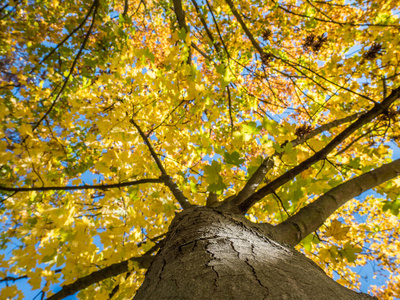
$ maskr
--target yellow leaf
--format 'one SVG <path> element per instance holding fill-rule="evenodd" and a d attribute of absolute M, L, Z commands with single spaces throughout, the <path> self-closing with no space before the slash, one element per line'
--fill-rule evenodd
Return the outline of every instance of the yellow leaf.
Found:
<path fill-rule="evenodd" d="M 343 226 L 342 228 L 342 224 L 341 222 L 337 220 L 333 220 L 330 227 L 326 230 L 326 235 L 334 237 L 337 240 L 341 240 L 345 239 L 348 232 L 350 228 L 349 226 Z"/>

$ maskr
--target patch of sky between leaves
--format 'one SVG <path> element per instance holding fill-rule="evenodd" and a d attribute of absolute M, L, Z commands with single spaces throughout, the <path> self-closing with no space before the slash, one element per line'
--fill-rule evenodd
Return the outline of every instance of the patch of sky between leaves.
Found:
<path fill-rule="evenodd" d="M 41 295 L 40 294 L 41 289 L 33 290 L 31 286 L 28 282 L 29 278 L 25 278 L 14 281 L 16 282 L 10 281 L 6 281 L 0 282 L 0 290 L 7 286 L 11 284 L 16 284 L 18 289 L 23 293 L 25 299 L 40 299 Z M 19 240 L 17 239 L 13 239 L 12 243 L 9 243 L 8 247 L 4 250 L 0 250 L 0 255 L 5 255 L 4 260 L 9 261 L 12 257 L 12 250 L 18 248 Z M 54 284 L 49 287 L 52 292 L 57 292 L 62 289 L 59 284 Z M 45 269 L 48 264 L 46 263 L 41 263 L 34 268 L 40 268 Z M 76 295 L 69 296 L 63 299 L 69 300 L 77 299 Z M 14 277 L 19 277 L 19 275 L 13 274 L 7 274 L 7 276 Z M 63 267 L 61 265 L 58 269 Z M 44 285 L 42 282 L 42 289 Z M 33 269 L 29 271 L 34 271 Z"/>
<path fill-rule="evenodd" d="M 367 293 L 371 286 L 381 286 L 386 284 L 387 279 L 390 275 L 388 271 L 384 270 L 377 261 L 372 260 L 367 262 L 365 266 L 357 266 L 352 268 L 353 271 L 357 272 L 360 276 L 361 287 L 360 291 L 366 293 Z M 369 190 L 356 197 L 356 199 L 363 201 L 367 196 L 373 196 L 379 199 L 385 199 L 384 195 L 382 195 L 372 190 Z M 400 158 L 400 149 L 394 142 L 386 143 L 393 151 L 392 155 L 392 159 L 395 160 Z M 366 217 L 364 218 L 359 215 L 355 218 L 360 222 L 366 222 Z M 336 280 L 340 277 L 338 275 L 334 275 L 334 279 Z M 379 276 L 375 276 L 376 273 Z M 393 299 L 398 299 L 397 297 Z M 365 246 L 368 247 L 368 244 Z"/>

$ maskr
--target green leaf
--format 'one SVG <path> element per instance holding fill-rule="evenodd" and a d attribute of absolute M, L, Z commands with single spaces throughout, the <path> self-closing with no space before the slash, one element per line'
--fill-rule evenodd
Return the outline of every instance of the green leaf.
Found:
<path fill-rule="evenodd" d="M 299 199 L 303 196 L 303 191 L 300 189 L 296 189 L 293 194 L 293 199 L 292 201 L 296 203 L 300 200 Z"/>
<path fill-rule="evenodd" d="M 318 244 L 320 242 L 318 238 L 313 234 L 309 234 L 308 236 L 301 241 L 301 243 L 306 251 L 309 252 L 311 252 L 312 248 L 312 244 Z"/>
<path fill-rule="evenodd" d="M 310 29 L 315 28 L 318 22 L 317 21 L 315 18 L 311 18 L 309 19 L 308 19 L 305 21 L 305 25 L 307 29 Z"/>
<path fill-rule="evenodd" d="M 226 163 L 231 164 L 236 166 L 240 166 L 245 160 L 244 159 L 240 159 L 240 154 L 236 151 L 235 151 L 231 153 L 231 154 L 227 152 L 224 153 L 224 156 Z"/>
<path fill-rule="evenodd" d="M 280 132 L 279 131 L 280 125 L 276 122 L 275 121 L 268 118 L 265 118 L 264 117 L 262 126 L 266 129 L 269 134 L 274 135 L 279 135 Z"/>
<path fill-rule="evenodd" d="M 219 65 L 217 65 L 216 68 L 217 73 L 222 74 L 220 75 L 224 75 L 226 71 L 226 69 L 225 65 L 221 64 Z"/>
<path fill-rule="evenodd" d="M 283 147 L 285 153 L 291 153 L 293 150 L 293 146 L 291 142 L 288 142 L 284 147 L 284 149 Z"/>
<path fill-rule="evenodd" d="M 397 216 L 399 215 L 400 207 L 400 198 L 399 198 L 394 201 L 383 201 L 384 205 L 383 205 L 382 209 L 384 212 L 390 210 L 390 211 L 393 215 Z"/>
<path fill-rule="evenodd" d="M 358 247 L 354 247 L 349 243 L 351 242 L 347 242 L 344 246 L 339 252 L 342 257 L 346 258 L 348 262 L 354 262 L 356 259 L 356 253 L 360 253 L 362 250 L 362 249 Z"/>
<path fill-rule="evenodd" d="M 242 125 L 242 130 L 240 131 L 244 134 L 252 134 L 250 135 L 256 134 L 260 132 L 260 129 L 255 122 L 250 122 L 250 123 Z"/>
<path fill-rule="evenodd" d="M 361 163 L 360 165 L 361 160 L 360 157 L 356 157 L 356 158 L 350 160 L 349 166 L 350 166 L 356 169 L 360 168 Z"/>
<path fill-rule="evenodd" d="M 223 182 L 223 180 L 219 173 L 221 170 L 221 165 L 220 163 L 216 161 L 212 161 L 212 164 L 204 167 L 204 173 L 206 177 L 206 182 L 210 184 L 209 185 L 206 189 L 210 192 L 216 192 L 217 194 L 221 194 L 222 192 L 226 187 L 226 186 Z"/>
<path fill-rule="evenodd" d="M 52 261 L 57 254 L 57 250 L 53 250 L 55 251 L 51 253 L 52 254 L 47 255 L 42 258 L 42 263 L 46 263 Z"/>
<path fill-rule="evenodd" d="M 222 194 L 222 192 L 227 186 L 223 183 L 222 178 L 222 177 L 219 178 L 221 179 L 217 182 L 211 184 L 207 187 L 207 191 L 212 192 L 214 192 L 218 194 L 218 195 Z"/>
<path fill-rule="evenodd" d="M 281 153 L 284 152 L 284 147 L 283 149 L 279 143 L 275 143 L 274 142 L 273 147 L 277 153 Z"/>
<path fill-rule="evenodd" d="M 198 190 L 196 183 L 192 181 L 190 181 L 190 186 L 191 192 L 196 193 Z"/>
<path fill-rule="evenodd" d="M 179 31 L 178 34 L 179 39 L 184 40 L 185 40 L 187 32 L 186 34 L 186 32 L 185 28 L 182 27 Z"/>
<path fill-rule="evenodd" d="M 143 55 L 149 59 L 154 63 L 155 59 L 155 57 L 153 53 L 149 51 L 151 50 L 147 49 L 149 48 L 145 48 L 143 52 Z"/>
<path fill-rule="evenodd" d="M 206 181 L 210 184 L 214 183 L 220 180 L 221 176 L 220 177 L 219 173 L 221 170 L 221 165 L 220 163 L 216 161 L 212 161 L 212 164 L 204 167 L 204 173 L 206 177 Z"/>

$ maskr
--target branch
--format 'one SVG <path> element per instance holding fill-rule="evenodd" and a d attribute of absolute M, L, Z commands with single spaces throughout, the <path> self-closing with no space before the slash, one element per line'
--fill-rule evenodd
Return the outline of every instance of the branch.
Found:
<path fill-rule="evenodd" d="M 124 17 L 125 17 L 128 11 L 129 5 L 129 0 L 125 0 L 124 3 L 124 10 L 122 14 Z M 140 7 L 140 4 L 139 5 Z"/>
<path fill-rule="evenodd" d="M 327 89 L 301 71 L 296 67 L 298 66 L 310 72 L 324 80 L 329 83 L 352 93 L 375 103 L 375 101 L 364 95 L 358 93 L 350 89 L 340 85 L 328 79 L 314 71 L 310 68 L 304 66 L 300 64 L 295 63 L 282 58 L 271 53 L 267 54 L 277 59 L 288 65 L 297 71 L 302 74 L 307 78 L 313 81 L 316 85 L 320 86 L 323 90 L 327 90 Z M 260 55 L 261 59 L 264 57 L 265 53 L 250 31 L 240 15 L 236 9 L 232 1 L 230 0 L 224 0 L 229 6 L 232 12 L 250 40 L 253 46 L 258 52 Z"/>
<path fill-rule="evenodd" d="M 60 291 L 47 298 L 47 300 L 57 300 L 62 299 L 88 287 L 105 279 L 119 275 L 130 271 L 129 268 L 129 262 L 137 262 L 140 269 L 146 269 L 149 267 L 155 256 L 150 255 L 157 251 L 162 245 L 164 241 L 161 241 L 148 250 L 143 256 L 139 257 L 133 257 L 127 260 L 117 263 L 111 265 L 100 270 L 92 272 L 92 273 L 84 277 L 78 279 L 74 282 L 70 284 L 63 286 Z"/>
<path fill-rule="evenodd" d="M 118 188 L 122 187 L 131 186 L 147 183 L 162 183 L 165 181 L 160 178 L 152 178 L 148 179 L 141 179 L 136 181 L 132 181 L 114 184 L 91 185 L 77 186 L 66 186 L 60 187 L 56 186 L 38 187 L 25 188 L 11 187 L 0 186 L 0 190 L 12 192 L 18 192 L 39 191 L 45 191 L 60 190 L 64 191 L 71 190 L 81 190 L 94 189 L 98 189 L 102 190 L 112 188 Z"/>
<path fill-rule="evenodd" d="M 212 34 L 209 29 L 207 25 L 206 21 L 203 17 L 201 13 L 200 9 L 196 1 L 197 0 L 191 0 L 192 3 L 195 8 L 197 13 L 198 13 L 200 20 L 203 25 L 204 29 L 205 29 L 208 36 L 211 42 L 217 51 L 218 52 L 219 52 L 219 48 L 217 44 L 216 44 Z"/>
<path fill-rule="evenodd" d="M 330 17 L 330 16 L 325 13 L 320 9 L 314 5 L 313 6 L 312 2 L 309 1 L 311 0 L 306 0 L 307 2 L 321 14 L 329 20 L 333 22 L 333 23 L 337 22 Z M 343 24 L 338 24 L 341 26 L 343 26 Z M 321 19 L 324 21 L 326 20 Z"/>
<path fill-rule="evenodd" d="M 384 24 L 379 24 L 363 23 L 343 22 L 336 21 L 330 18 L 329 19 L 329 20 L 322 19 L 314 16 L 308 16 L 303 14 L 297 13 L 294 12 L 279 5 L 277 7 L 286 12 L 294 15 L 306 18 L 311 18 L 318 21 L 322 22 L 331 23 L 343 26 L 344 25 L 349 25 L 358 27 L 359 26 L 378 27 L 393 27 L 397 28 L 400 27 L 399 25 L 389 24 L 388 25 Z M 272 2 L 276 4 L 276 3 L 277 2 L 273 1 Z M 316 8 L 313 4 L 312 7 Z M 311 4 L 308 0 L 307 2 Z"/>
<path fill-rule="evenodd" d="M 348 137 L 355 131 L 372 120 L 379 115 L 386 111 L 392 103 L 400 97 L 400 86 L 397 89 L 393 90 L 391 94 L 384 100 L 380 103 L 375 105 L 371 110 L 364 114 L 338 135 L 329 143 L 324 148 L 317 152 L 312 156 L 284 174 L 277 178 L 243 201 L 234 200 L 234 204 L 239 207 L 239 212 L 244 213 L 257 202 L 274 191 L 279 187 L 291 180 L 296 176 L 307 169 L 315 163 L 323 159 L 338 145 Z"/>
<path fill-rule="evenodd" d="M 204 58 L 208 60 L 214 64 L 215 64 L 215 63 L 210 56 L 209 56 L 196 45 L 192 42 L 191 45 L 192 49 L 193 48 L 201 54 Z"/>
<path fill-rule="evenodd" d="M 239 203 L 251 196 L 262 182 L 268 172 L 273 166 L 273 157 L 280 157 L 285 153 L 283 152 L 279 153 L 275 152 L 270 156 L 266 158 L 256 171 L 255 171 L 241 191 L 240 191 L 235 199 L 236 202 Z M 286 142 L 279 147 L 283 148 L 287 143 L 291 143 L 293 147 L 301 144 L 319 134 L 332 128 L 336 127 L 345 123 L 353 121 L 359 117 L 364 113 L 357 113 L 350 116 L 337 120 L 331 122 L 323 125 L 304 135 L 293 140 L 289 142 Z"/>
<path fill-rule="evenodd" d="M 183 194 L 182 192 L 177 185 L 167 173 L 159 158 L 155 152 L 148 138 L 147 137 L 136 122 L 132 119 L 130 121 L 138 131 L 140 135 L 146 144 L 152 156 L 161 172 L 161 174 L 160 178 L 173 194 L 183 209 L 189 208 L 192 206 L 191 205 L 188 200 Z"/>
<path fill-rule="evenodd" d="M 189 31 L 186 23 L 185 16 L 182 6 L 182 4 L 181 0 L 173 0 L 174 10 L 180 29 L 184 28 L 186 31 L 187 34 Z"/>
<path fill-rule="evenodd" d="M 242 18 L 236 9 L 232 1 L 230 0 L 225 0 L 226 4 L 227 3 L 235 17 L 240 24 L 242 28 L 245 32 L 247 36 L 250 40 L 253 45 L 260 54 L 262 56 L 264 52 L 263 51 L 263 50 L 249 30 L 247 26 L 244 22 Z"/>
<path fill-rule="evenodd" d="M 11 276 L 7 276 L 3 278 L 0 279 L 0 283 L 4 282 L 8 282 L 10 281 L 14 282 L 22 279 L 26 279 L 30 278 L 26 275 L 24 275 L 22 276 L 17 277 Z M 57 269 L 53 272 L 58 273 L 59 273 L 63 270 L 61 269 Z"/>
<path fill-rule="evenodd" d="M 63 85 L 60 90 L 53 102 L 45 114 L 36 124 L 32 129 L 33 133 L 43 120 L 48 116 L 63 92 L 68 83 L 69 79 L 71 76 L 79 58 L 84 49 L 89 37 L 93 27 L 98 7 L 98 0 L 95 0 L 93 5 L 95 6 L 93 14 L 92 21 L 88 30 L 86 34 L 83 42 L 79 50 L 77 55 L 74 60 L 67 77 L 64 81 Z M 27 135 L 24 140 L 28 137 Z"/>
<path fill-rule="evenodd" d="M 294 246 L 299 243 L 302 239 L 322 226 L 326 219 L 345 203 L 364 192 L 379 185 L 400 175 L 400 158 L 376 169 L 349 180 L 332 189 L 310 204 L 302 208 L 294 215 L 275 227 L 277 231 L 278 236 L 282 235 L 282 242 Z"/>
<path fill-rule="evenodd" d="M 47 59 L 61 46 L 76 32 L 81 28 L 83 27 L 91 13 L 97 1 L 94 1 L 83 21 L 69 34 L 54 48 L 37 64 L 40 64 L 42 63 Z"/>
<path fill-rule="evenodd" d="M 182 7 L 182 3 L 181 0 L 173 0 L 174 11 L 177 18 L 177 19 L 179 26 L 180 29 L 184 28 L 186 32 L 186 34 L 189 34 L 189 28 L 186 23 L 185 16 L 185 14 Z M 191 62 L 191 52 L 189 47 L 189 54 L 187 63 L 190 64 Z"/>
<path fill-rule="evenodd" d="M 153 132 L 154 132 L 167 121 L 167 120 L 181 105 L 183 103 L 188 100 L 181 100 L 179 104 L 170 111 L 167 115 L 160 123 L 160 124 L 157 125 L 151 129 L 147 135 L 149 135 Z"/>
<path fill-rule="evenodd" d="M 234 126 L 232 115 L 232 106 L 231 95 L 229 85 L 225 88 L 227 89 L 228 97 L 228 101 L 229 109 L 228 107 L 229 113 L 230 122 L 231 128 L 231 135 L 233 134 Z"/>
<path fill-rule="evenodd" d="M 14 282 L 22 279 L 28 279 L 28 276 L 26 275 L 24 275 L 19 277 L 7 276 L 5 277 L 0 279 L 0 283 L 4 282 L 8 282 L 10 281 Z"/>
<path fill-rule="evenodd" d="M 341 154 L 346 152 L 352 147 L 359 141 L 365 137 L 373 132 L 377 128 L 373 128 L 376 127 L 378 126 L 374 126 L 372 129 L 367 130 L 366 132 L 362 134 L 358 137 L 352 141 L 346 146 L 335 154 L 335 156 L 337 156 L 341 155 Z"/>
<path fill-rule="evenodd" d="M 213 11 L 211 5 L 208 0 L 206 0 L 206 4 L 208 8 L 212 18 L 217 31 L 218 35 L 220 39 L 224 49 L 227 55 L 227 56 L 229 60 L 231 56 L 230 55 L 227 47 L 222 37 L 221 31 L 220 30 L 216 19 Z"/>

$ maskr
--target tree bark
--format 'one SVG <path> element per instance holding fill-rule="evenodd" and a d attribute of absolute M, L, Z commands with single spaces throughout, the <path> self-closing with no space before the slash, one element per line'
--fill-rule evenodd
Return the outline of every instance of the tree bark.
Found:
<path fill-rule="evenodd" d="M 134 298 L 139 300 L 150 299 L 244 299 L 302 299 L 313 299 L 318 300 L 325 299 L 373 299 L 373 297 L 355 292 L 340 285 L 330 278 L 313 262 L 292 248 L 274 241 L 274 230 L 272 226 L 262 226 L 252 223 L 241 216 L 203 207 L 193 207 L 178 214 L 172 222 L 164 245 L 156 256 L 146 274 L 144 282 Z"/>

